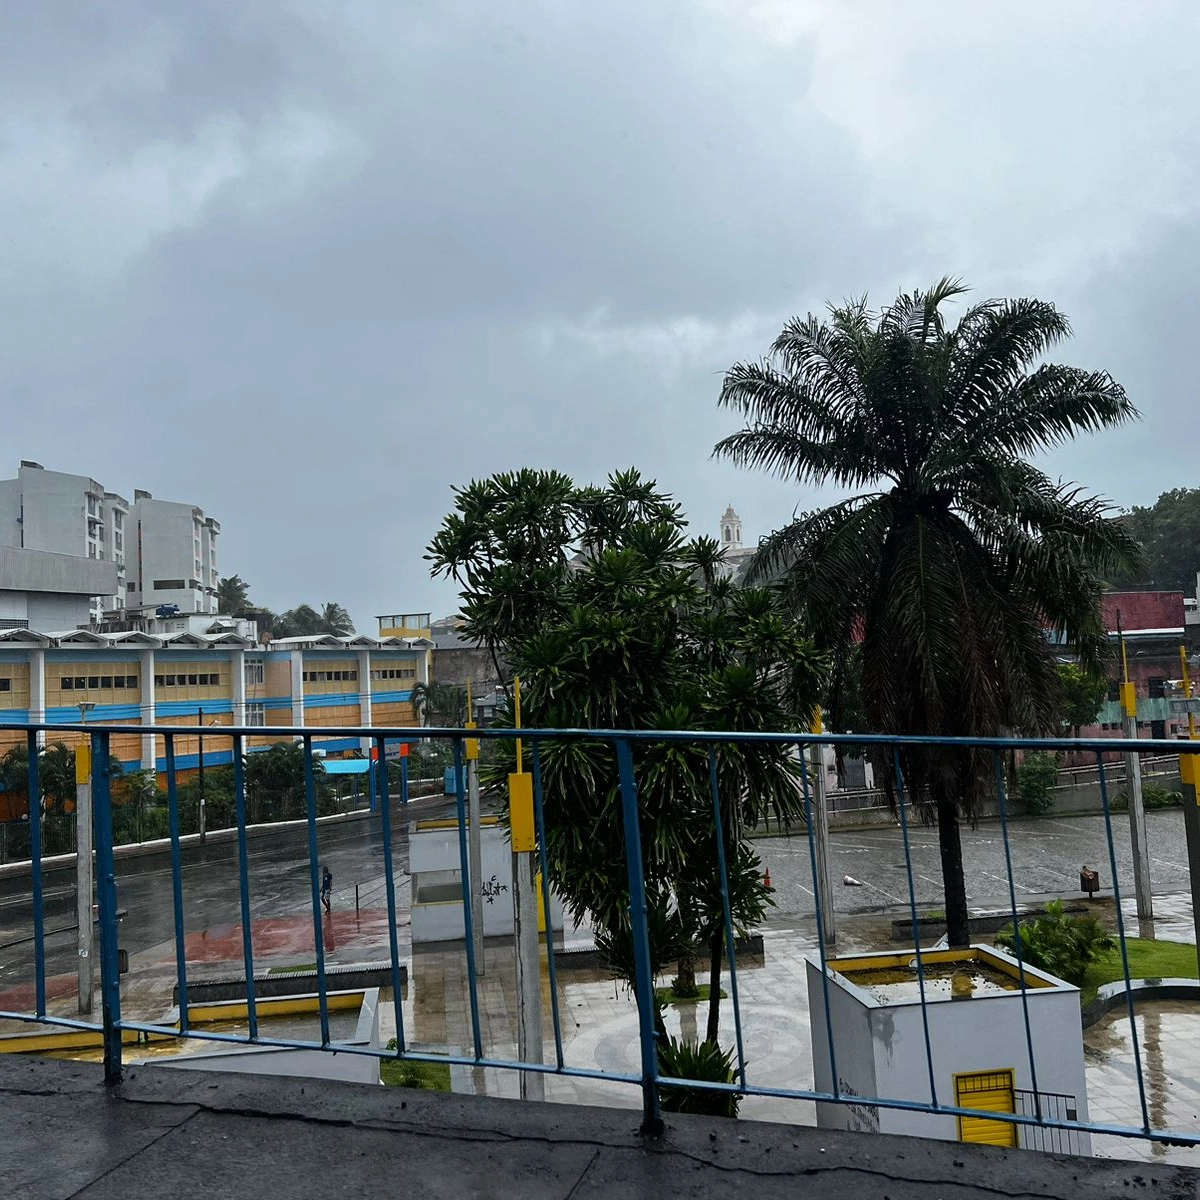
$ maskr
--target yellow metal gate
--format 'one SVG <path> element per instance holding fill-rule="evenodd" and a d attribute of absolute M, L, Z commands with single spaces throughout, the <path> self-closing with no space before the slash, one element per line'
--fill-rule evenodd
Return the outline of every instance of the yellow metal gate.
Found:
<path fill-rule="evenodd" d="M 955 1094 L 958 1107 L 994 1112 L 1015 1113 L 1014 1075 L 1012 1069 L 960 1074 L 955 1076 Z M 960 1116 L 958 1120 L 960 1141 L 1008 1147 L 1017 1146 L 1017 1127 L 1012 1123 L 973 1117 Z"/>

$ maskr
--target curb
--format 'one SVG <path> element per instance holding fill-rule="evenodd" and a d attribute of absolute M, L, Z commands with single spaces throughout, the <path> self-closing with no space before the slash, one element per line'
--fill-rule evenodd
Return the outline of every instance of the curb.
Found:
<path fill-rule="evenodd" d="M 1180 1000 L 1200 1002 L 1200 981 L 1174 978 L 1148 978 L 1131 980 L 1128 992 L 1125 981 L 1120 981 L 1103 985 L 1099 988 L 1096 999 L 1082 1009 L 1082 1025 L 1085 1030 L 1095 1024 L 1111 1011 L 1126 1004 L 1130 992 L 1134 1002 L 1149 1000 Z"/>

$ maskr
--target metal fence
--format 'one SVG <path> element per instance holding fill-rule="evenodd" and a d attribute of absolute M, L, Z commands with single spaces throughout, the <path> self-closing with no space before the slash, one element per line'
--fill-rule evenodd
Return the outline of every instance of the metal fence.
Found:
<path fill-rule="evenodd" d="M 178 1025 L 123 1016 L 109 739 L 128 731 L 126 726 L 69 727 L 91 740 L 101 1020 L 64 1013 L 48 1002 L 43 854 L 39 820 L 31 820 L 32 1004 L 0 1009 L 0 1019 L 102 1032 L 105 1080 L 119 1083 L 126 1035 L 202 1038 L 217 1043 L 319 1050 L 621 1082 L 640 1089 L 644 1132 L 661 1131 L 663 1090 L 684 1087 L 710 1092 L 817 1102 L 819 1113 L 842 1107 L 879 1129 L 879 1113 L 931 1114 L 978 1121 L 980 1110 L 953 1103 L 963 1093 L 936 1062 L 937 1022 L 934 984 L 942 962 L 936 950 L 924 947 L 913 879 L 911 836 L 915 814 L 906 795 L 901 755 L 917 747 L 940 746 L 947 753 L 982 750 L 992 757 L 992 779 L 1007 867 L 1007 901 L 1017 931 L 1020 914 L 1012 870 L 1010 811 L 1003 764 L 1010 750 L 1085 750 L 1096 754 L 1141 1120 L 1136 1125 L 1080 1120 L 1076 1097 L 1059 1098 L 1044 1090 L 1046 1066 L 1035 1051 L 1037 1018 L 1031 1015 L 1032 999 L 1045 980 L 1025 961 L 1019 931 L 1014 949 L 1021 1036 L 1006 1048 L 1027 1087 L 1011 1089 L 1016 1111 L 988 1111 L 988 1121 L 1020 1127 L 1024 1145 L 1069 1150 L 1089 1132 L 1200 1146 L 1200 1131 L 1161 1128 L 1153 1123 L 1143 1067 L 1121 902 L 1129 881 L 1121 879 L 1102 755 L 1116 750 L 1163 754 L 1170 749 L 1163 741 L 897 739 L 859 736 L 691 731 L 421 729 L 420 736 L 443 739 L 451 746 L 457 768 L 454 800 L 464 901 L 470 886 L 464 762 L 469 738 L 512 740 L 519 736 L 532 760 L 534 818 L 546 911 L 550 910 L 541 756 L 549 742 L 580 741 L 611 747 L 611 787 L 619 798 L 628 892 L 640 1067 L 635 1072 L 568 1062 L 551 936 L 542 944 L 548 974 L 554 1061 L 514 1060 L 485 1048 L 474 959 L 473 905 L 463 902 L 470 1049 L 457 1055 L 414 1049 L 406 1037 L 398 927 L 401 913 L 392 858 L 393 804 L 385 800 L 385 783 L 377 780 L 387 917 L 386 951 L 398 1045 L 386 1050 L 332 1040 L 323 923 L 313 740 L 332 736 L 365 738 L 385 761 L 387 742 L 413 740 L 415 729 L 344 728 L 273 728 L 272 735 L 293 739 L 304 748 L 308 884 L 321 1032 L 320 1041 L 272 1037 L 260 1028 L 251 929 L 252 912 L 243 750 L 264 731 L 254 728 L 222 729 L 231 742 L 236 791 L 236 847 L 241 939 L 240 973 L 244 973 L 248 1031 L 244 1035 L 194 1025 L 189 1019 L 188 931 L 178 804 L 175 739 L 214 732 L 197 726 L 144 727 L 164 741 Z M 814 819 L 814 787 L 806 756 L 796 756 L 805 818 L 794 835 L 805 843 L 817 931 L 809 986 L 814 987 L 813 1059 L 825 1062 L 830 1086 L 806 1086 L 801 1079 L 793 1087 L 765 1085 L 745 1056 L 742 1026 L 747 1012 L 739 986 L 738 931 L 733 927 L 728 874 L 730 848 L 723 834 L 714 837 L 714 866 L 721 884 L 725 949 L 736 1051 L 733 1078 L 727 1082 L 697 1081 L 664 1074 L 661 1066 L 642 844 L 647 831 L 638 796 L 638 758 L 650 744 L 684 743 L 708 754 L 713 831 L 726 830 L 724 807 L 739 798 L 722 796 L 716 767 L 722 754 L 747 754 L 757 745 L 804 748 L 831 742 L 868 750 L 879 760 L 890 761 L 908 880 L 912 944 L 905 953 L 919 995 L 920 1032 L 915 1037 L 923 1068 L 903 1088 L 865 1090 L 846 1078 L 856 1049 L 838 1028 L 834 993 L 840 988 L 840 971 L 824 933 L 823 907 L 831 899 L 820 885 L 820 819 Z M 43 732 L 62 733 L 64 726 L 23 725 L 29 748 L 29 796 L 39 796 L 38 739 Z"/>

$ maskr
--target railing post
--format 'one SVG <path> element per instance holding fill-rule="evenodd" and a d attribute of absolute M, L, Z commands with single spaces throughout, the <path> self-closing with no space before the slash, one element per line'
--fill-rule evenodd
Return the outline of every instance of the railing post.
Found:
<path fill-rule="evenodd" d="M 617 739 L 616 747 L 626 849 L 635 973 L 635 992 L 639 1014 L 643 1100 L 642 1134 L 656 1137 L 661 1135 L 664 1129 L 658 1085 L 656 1008 L 649 945 L 648 918 L 636 786 L 631 745 L 627 739 Z"/>
<path fill-rule="evenodd" d="M 92 790 L 99 908 L 101 988 L 105 1082 L 110 1087 L 121 1083 L 122 1065 L 119 951 L 109 747 L 109 735 L 105 733 L 92 734 Z"/>

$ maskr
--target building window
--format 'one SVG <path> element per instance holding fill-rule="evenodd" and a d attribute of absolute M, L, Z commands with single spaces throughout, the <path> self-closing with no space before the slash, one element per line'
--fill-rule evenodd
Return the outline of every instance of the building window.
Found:
<path fill-rule="evenodd" d="M 87 677 L 87 687 L 90 689 L 98 689 L 99 685 L 99 676 L 94 676 L 92 677 Z"/>
<path fill-rule="evenodd" d="M 154 590 L 182 590 L 187 586 L 184 580 L 180 579 L 162 579 L 153 581 Z"/>
<path fill-rule="evenodd" d="M 102 676 L 100 679 L 100 687 L 103 689 L 111 689 L 113 685 L 113 676 Z"/>
<path fill-rule="evenodd" d="M 246 704 L 245 708 L 246 712 L 245 719 L 246 726 L 265 726 L 265 705 L 262 703 L 255 703 L 251 702 Z"/>
<path fill-rule="evenodd" d="M 1166 681 L 1165 677 L 1151 677 L 1148 681 L 1148 696 L 1151 698 L 1163 698 L 1165 695 L 1165 687 Z"/>
<path fill-rule="evenodd" d="M 245 669 L 245 683 L 248 685 L 262 685 L 265 681 L 265 665 L 263 661 L 259 660 L 249 660 L 244 663 Z"/>
<path fill-rule="evenodd" d="M 11 692 L 12 688 L 12 682 L 11 678 L 0 678 L 0 692 Z"/>
<path fill-rule="evenodd" d="M 60 686 L 61 690 L 74 690 L 74 681 L 73 677 L 63 677 L 60 682 Z"/>
<path fill-rule="evenodd" d="M 85 690 L 87 685 L 87 680 L 83 677 L 74 677 L 74 686 L 75 690 Z"/>

